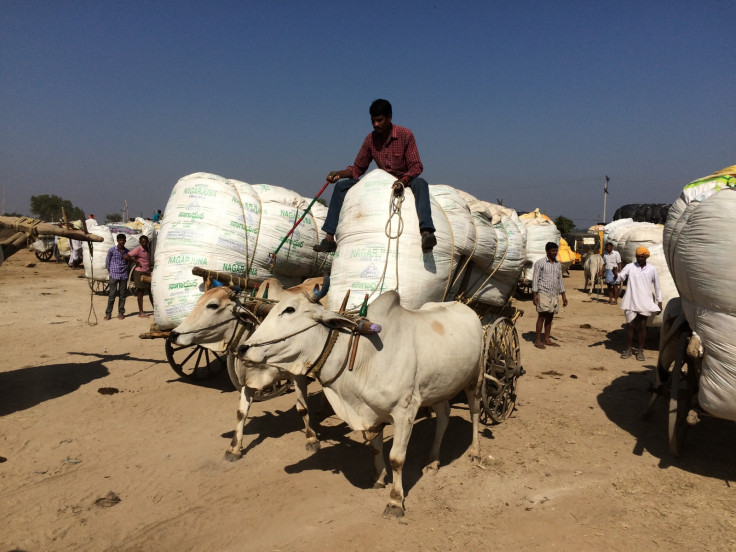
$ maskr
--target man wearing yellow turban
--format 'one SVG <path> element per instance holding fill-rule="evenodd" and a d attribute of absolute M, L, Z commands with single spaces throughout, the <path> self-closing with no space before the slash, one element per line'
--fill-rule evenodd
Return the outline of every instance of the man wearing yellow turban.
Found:
<path fill-rule="evenodd" d="M 627 290 L 621 307 L 625 312 L 627 323 L 627 348 L 620 358 L 625 359 L 632 355 L 632 346 L 634 331 L 638 333 L 638 351 L 636 355 L 637 360 L 641 361 L 645 360 L 643 349 L 646 336 L 646 324 L 648 317 L 660 312 L 662 307 L 662 297 L 657 268 L 646 261 L 651 252 L 645 247 L 641 246 L 636 249 L 636 261 L 625 266 L 614 282 L 618 284 L 628 279 Z M 654 297 L 651 291 L 654 290 Z"/>

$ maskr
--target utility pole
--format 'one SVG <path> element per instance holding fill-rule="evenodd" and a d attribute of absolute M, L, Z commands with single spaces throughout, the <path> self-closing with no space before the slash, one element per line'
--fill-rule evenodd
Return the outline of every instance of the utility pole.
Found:
<path fill-rule="evenodd" d="M 126 200 L 124 200 L 124 207 L 123 212 L 124 216 L 123 223 L 127 223 L 129 219 L 128 203 L 126 198 Z"/>
<path fill-rule="evenodd" d="M 606 201 L 608 193 L 608 186 L 609 180 L 610 180 L 608 176 L 605 176 L 604 194 L 603 207 L 603 223 L 605 226 L 606 222 Z"/>

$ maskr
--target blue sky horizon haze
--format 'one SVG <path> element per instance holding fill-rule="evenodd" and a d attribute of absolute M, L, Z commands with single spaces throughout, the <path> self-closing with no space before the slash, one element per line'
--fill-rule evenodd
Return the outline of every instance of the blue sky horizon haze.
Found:
<path fill-rule="evenodd" d="M 428 182 L 458 187 L 484 200 L 527 211 L 537 208 L 551 217 L 565 215 L 583 229 L 602 219 L 605 175 L 611 177 L 605 218 L 610 221 L 616 208 L 627 203 L 672 203 L 688 182 L 736 163 L 735 111 L 736 39 L 731 29 L 736 18 L 735 1 L 493 1 L 259 2 L 23 1 L 0 1 L 0 163 L 5 212 L 29 213 L 31 195 L 57 194 L 100 219 L 129 203 L 130 215 L 150 217 L 155 209 L 164 209 L 171 190 L 179 178 L 195 172 L 209 172 L 255 184 L 265 183 L 286 187 L 310 198 L 320 189 L 328 172 L 350 165 L 370 128 L 369 103 L 379 97 L 393 103 L 393 121 L 414 131 Z"/>

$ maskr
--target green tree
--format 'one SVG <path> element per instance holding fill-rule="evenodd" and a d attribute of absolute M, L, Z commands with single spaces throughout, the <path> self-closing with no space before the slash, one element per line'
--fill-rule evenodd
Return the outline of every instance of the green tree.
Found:
<path fill-rule="evenodd" d="M 74 206 L 70 201 L 55 195 L 44 194 L 37 196 L 31 196 L 30 201 L 30 212 L 36 214 L 39 219 L 47 221 L 56 221 L 62 218 L 62 207 L 66 215 L 68 220 L 80 220 L 84 218 L 84 212 L 79 208 Z"/>
<path fill-rule="evenodd" d="M 122 215 L 118 213 L 112 213 L 106 215 L 105 220 L 107 222 L 114 223 L 118 223 L 122 221 Z"/>
<path fill-rule="evenodd" d="M 562 235 L 565 235 L 570 233 L 574 230 L 575 226 L 574 222 L 570 219 L 561 215 L 554 219 L 555 225 Z"/>
<path fill-rule="evenodd" d="M 21 214 L 16 212 L 12 212 L 10 213 L 2 213 L 2 216 L 12 217 L 19 218 L 25 216 Z"/>

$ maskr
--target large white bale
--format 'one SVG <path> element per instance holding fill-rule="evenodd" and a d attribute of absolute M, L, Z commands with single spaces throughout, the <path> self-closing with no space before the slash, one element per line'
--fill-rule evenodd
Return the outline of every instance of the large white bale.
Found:
<path fill-rule="evenodd" d="M 546 256 L 545 246 L 549 241 L 559 245 L 559 240 L 561 235 L 554 222 L 540 212 L 538 208 L 534 211 L 518 217 L 526 227 L 526 264 L 522 277 L 524 281 L 531 283 L 533 278 L 533 266 L 536 261 Z"/>
<path fill-rule="evenodd" d="M 664 231 L 664 247 L 665 255 L 682 298 L 683 308 L 690 327 L 699 335 L 704 351 L 698 398 L 700 404 L 706 411 L 715 416 L 736 421 L 736 296 L 733 292 L 734 275 L 736 271 L 736 258 L 733 253 L 736 249 L 736 165 L 722 172 L 726 173 L 700 179 L 688 185 L 670 209 Z"/>
<path fill-rule="evenodd" d="M 309 213 L 282 247 L 274 264 L 270 257 L 308 205 L 308 201 L 291 190 L 265 184 L 254 185 L 208 173 L 196 173 L 180 179 L 173 188 L 158 235 L 152 280 L 155 321 L 162 330 L 176 327 L 191 311 L 202 292 L 200 288 L 201 279 L 190 272 L 195 265 L 210 270 L 247 275 L 249 281 L 256 283 L 275 277 L 285 286 L 297 285 L 305 277 L 317 275 L 322 265 L 329 266 L 331 258 L 320 257 L 311 249 L 320 239 L 320 221 Z"/>
<path fill-rule="evenodd" d="M 398 289 L 403 307 L 417 309 L 426 303 L 442 301 L 448 291 L 454 264 L 449 220 L 435 199 L 430 198 L 432 216 L 438 242 L 431 253 L 423 254 L 421 246 L 421 239 L 413 194 L 408 187 L 405 191 L 400 216 L 394 215 L 387 227 L 391 213 L 393 176 L 377 168 L 364 176 L 346 195 L 339 219 L 336 235 L 337 249 L 332 265 L 329 299 L 329 309 L 338 310 L 347 291 L 351 292 L 347 307 L 351 309 L 360 307 L 366 294 L 371 295 L 369 303 L 384 291 Z M 386 232 L 399 238 L 390 240 Z"/>
<path fill-rule="evenodd" d="M 507 304 L 516 290 L 522 272 L 526 264 L 527 227 L 523 224 L 514 210 L 490 203 L 485 204 L 492 216 L 492 227 L 495 233 L 495 256 L 491 265 L 485 267 L 475 266 L 471 272 L 470 285 L 466 295 L 482 303 L 500 307 Z"/>

